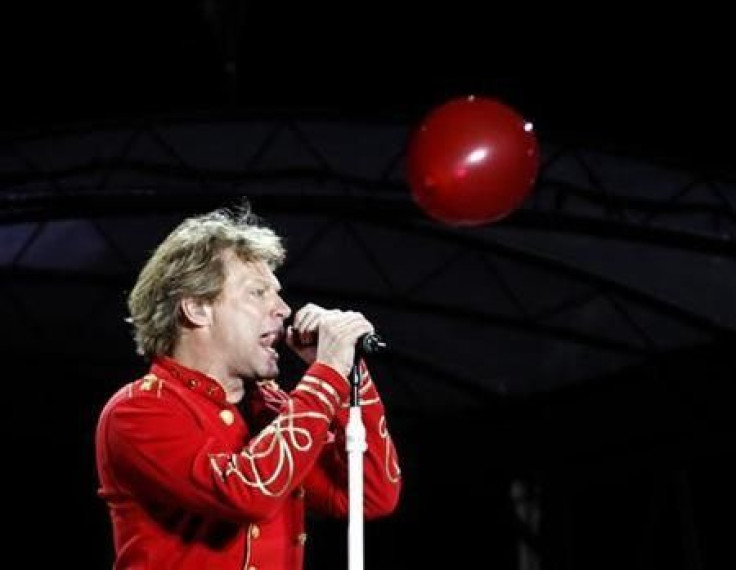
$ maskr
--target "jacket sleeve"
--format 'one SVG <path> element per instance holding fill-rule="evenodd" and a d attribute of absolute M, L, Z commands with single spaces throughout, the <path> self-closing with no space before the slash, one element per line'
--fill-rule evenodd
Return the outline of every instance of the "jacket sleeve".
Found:
<path fill-rule="evenodd" d="M 361 362 L 361 385 L 360 392 L 361 418 L 366 431 L 366 450 L 363 455 L 364 482 L 363 487 L 364 516 L 369 519 L 387 515 L 394 511 L 398 503 L 402 484 L 398 455 L 387 425 L 383 403 L 365 364 Z M 349 416 L 349 403 L 345 402 L 333 421 L 331 441 L 326 444 L 315 465 L 305 480 L 307 506 L 313 511 L 327 516 L 342 517 L 348 515 L 348 463 L 345 434 Z"/>
<path fill-rule="evenodd" d="M 327 439 L 329 427 L 349 393 L 348 383 L 339 373 L 318 362 L 311 366 L 292 392 L 279 414 L 241 449 L 229 449 L 222 441 L 203 430 L 193 415 L 172 399 L 150 397 L 134 397 L 121 400 L 107 412 L 107 418 L 101 426 L 111 468 L 122 481 L 136 493 L 151 500 L 165 499 L 184 508 L 237 521 L 267 519 L 276 512 L 294 488 L 301 484 L 323 449 Z"/>

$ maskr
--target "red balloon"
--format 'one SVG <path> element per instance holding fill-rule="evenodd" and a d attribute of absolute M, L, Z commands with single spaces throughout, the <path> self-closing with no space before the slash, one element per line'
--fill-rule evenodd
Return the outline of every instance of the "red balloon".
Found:
<path fill-rule="evenodd" d="M 514 110 L 494 99 L 470 96 L 450 100 L 429 113 L 412 135 L 407 153 L 408 181 L 414 200 L 430 217 L 447 224 L 460 226 L 477 225 L 496 221 L 508 215 L 520 205 L 533 187 L 539 168 L 539 149 L 532 125 Z"/>

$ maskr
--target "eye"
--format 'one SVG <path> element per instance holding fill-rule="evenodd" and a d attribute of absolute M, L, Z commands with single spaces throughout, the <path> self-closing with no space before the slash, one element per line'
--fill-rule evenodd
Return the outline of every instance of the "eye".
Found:
<path fill-rule="evenodd" d="M 260 297 L 264 297 L 267 291 L 267 289 L 263 287 L 259 288 L 257 288 L 252 291 L 253 295 L 260 298 Z"/>

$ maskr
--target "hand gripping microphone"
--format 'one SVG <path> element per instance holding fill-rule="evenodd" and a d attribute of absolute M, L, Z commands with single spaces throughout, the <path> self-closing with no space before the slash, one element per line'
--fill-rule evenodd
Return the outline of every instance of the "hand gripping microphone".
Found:
<path fill-rule="evenodd" d="M 387 350 L 388 346 L 386 342 L 377 333 L 367 333 L 359 337 L 356 343 L 356 357 L 376 355 Z M 302 346 L 315 345 L 317 342 L 316 334 L 314 339 L 305 344 L 300 342 L 298 334 L 295 337 L 295 342 L 299 343 Z"/>

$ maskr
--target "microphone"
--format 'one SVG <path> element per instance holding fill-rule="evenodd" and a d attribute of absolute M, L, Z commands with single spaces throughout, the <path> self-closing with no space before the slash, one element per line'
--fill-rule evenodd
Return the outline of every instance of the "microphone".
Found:
<path fill-rule="evenodd" d="M 356 343 L 356 356 L 371 356 L 383 352 L 388 349 L 388 346 L 381 336 L 375 333 L 367 333 L 359 337 Z M 301 343 L 299 339 L 299 335 L 295 333 L 295 342 L 302 346 L 313 346 L 317 344 L 316 334 L 314 339 L 306 344 Z"/>
<path fill-rule="evenodd" d="M 356 344 L 356 353 L 363 355 L 374 355 L 385 351 L 388 347 L 386 342 L 376 333 L 368 333 L 360 336 Z"/>
<path fill-rule="evenodd" d="M 375 333 L 367 333 L 358 338 L 355 349 L 354 364 L 349 376 L 349 380 L 351 388 L 350 399 L 350 407 L 357 407 L 360 399 L 359 389 L 362 378 L 359 362 L 363 357 L 377 354 L 383 351 L 387 348 L 387 344 L 380 336 Z"/>

